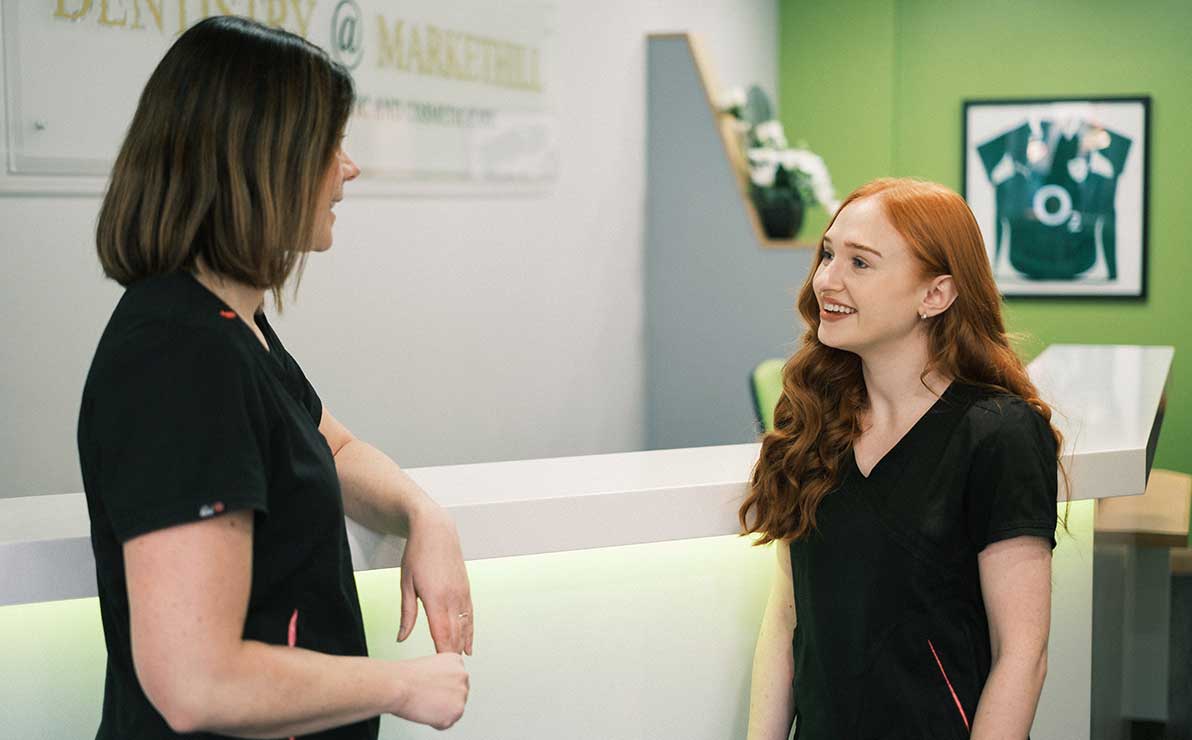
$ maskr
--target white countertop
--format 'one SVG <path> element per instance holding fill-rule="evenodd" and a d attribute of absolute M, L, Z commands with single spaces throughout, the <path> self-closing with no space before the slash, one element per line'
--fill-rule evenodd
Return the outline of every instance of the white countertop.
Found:
<path fill-rule="evenodd" d="M 1165 390 L 1174 354 L 1174 348 L 1124 345 L 1052 345 L 1036 358 L 1028 368 L 1041 397 L 1053 407 L 1053 420 L 1065 438 L 1065 467 L 1069 473 L 1073 500 L 1142 494 L 1144 490 L 1165 408 Z"/>
<path fill-rule="evenodd" d="M 732 534 L 738 531 L 737 511 L 759 445 L 736 445 L 410 469 L 409 474 L 455 517 L 468 560 Z M 1066 437 L 1065 465 L 1071 474 L 1073 500 L 1142 494 L 1157 431 L 1162 419 L 1162 400 L 1174 352 L 1170 347 L 1054 345 L 1038 357 L 1029 368 L 1043 398 L 1055 407 L 1057 424 Z M 96 593 L 88 517 L 83 493 L 0 499 L 0 605 L 92 596 Z M 357 571 L 398 566 L 403 540 L 380 535 L 348 521 L 348 530 Z"/>

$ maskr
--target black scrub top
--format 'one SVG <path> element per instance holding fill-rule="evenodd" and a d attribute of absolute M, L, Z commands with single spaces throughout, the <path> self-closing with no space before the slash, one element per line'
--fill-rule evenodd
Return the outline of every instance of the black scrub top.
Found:
<path fill-rule="evenodd" d="M 813 534 L 789 544 L 797 616 L 793 642 L 796 739 L 805 740 L 944 740 L 968 737 L 976 706 L 991 667 L 991 648 L 976 555 L 992 542 L 1022 535 L 1042 537 L 1053 546 L 1057 517 L 1057 463 L 1054 439 L 1046 421 L 1019 398 L 954 383 L 865 478 L 849 451 L 839 486 L 821 501 Z"/>
<path fill-rule="evenodd" d="M 252 578 L 243 638 L 278 645 L 292 644 L 327 654 L 365 656 L 364 630 L 346 534 L 341 493 L 333 457 L 318 428 L 322 412 L 321 400 L 261 313 L 254 318 L 270 345 L 267 352 L 250 328 L 229 307 L 184 271 L 145 279 L 127 288 L 102 335 L 84 389 L 77 432 L 108 658 L 102 715 L 97 738 L 178 738 L 147 699 L 135 675 L 131 653 L 129 614 L 123 543 L 137 535 L 238 510 L 254 511 Z M 377 738 L 379 718 L 308 736 L 339 740 Z"/>

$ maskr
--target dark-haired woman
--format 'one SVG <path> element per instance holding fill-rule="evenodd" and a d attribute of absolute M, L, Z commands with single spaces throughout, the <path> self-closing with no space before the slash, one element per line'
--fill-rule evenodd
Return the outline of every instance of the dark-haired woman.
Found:
<path fill-rule="evenodd" d="M 472 606 L 458 536 L 451 520 L 384 454 L 356 438 L 332 416 L 269 324 L 262 307 L 269 291 L 280 305 L 283 285 L 300 270 L 307 254 L 331 247 L 334 206 L 359 170 L 340 146 L 354 96 L 351 78 L 316 47 L 294 35 L 238 18 L 216 17 L 198 23 L 178 38 L 149 79 L 114 167 L 97 228 L 97 248 L 105 274 L 127 287 L 99 342 L 83 392 L 78 437 L 108 657 L 100 738 L 171 738 L 181 736 L 376 738 L 380 715 L 389 713 L 444 729 L 461 717 L 469 686 L 461 654 L 472 650 Z M 399 640 L 410 634 L 421 598 L 438 655 L 398 662 L 369 659 L 344 524 L 344 513 L 374 529 L 406 535 Z"/>
<path fill-rule="evenodd" d="M 1059 434 L 1050 424 L 1050 413 L 1006 339 L 996 290 L 978 226 L 963 199 L 942 186 L 913 180 L 877 180 L 849 195 L 830 224 L 797 305 L 808 326 L 802 347 L 786 364 L 773 432 L 765 437 L 741 516 L 744 528 L 775 544 L 778 563 L 755 654 L 749 730 L 750 740 L 785 740 L 793 725 L 799 740 L 1027 738 L 1045 677 L 1050 614 L 1051 551 L 1055 544 Z"/>

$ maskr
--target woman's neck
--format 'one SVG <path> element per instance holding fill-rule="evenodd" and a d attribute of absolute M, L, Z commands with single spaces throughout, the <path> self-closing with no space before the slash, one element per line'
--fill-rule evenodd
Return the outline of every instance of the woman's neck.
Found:
<path fill-rule="evenodd" d="M 889 351 L 862 357 L 862 371 L 869 403 L 868 417 L 871 423 L 897 425 L 906 418 L 917 418 L 926 406 L 930 406 L 947 388 L 952 379 L 934 370 L 924 376 L 929 359 L 926 339 L 906 343 L 896 351 Z"/>
<path fill-rule="evenodd" d="M 253 317 L 263 304 L 265 291 L 227 278 L 209 270 L 200 260 L 196 265 L 194 273 L 195 279 L 208 290 L 225 302 L 230 307 L 243 319 L 251 325 L 253 321 Z"/>

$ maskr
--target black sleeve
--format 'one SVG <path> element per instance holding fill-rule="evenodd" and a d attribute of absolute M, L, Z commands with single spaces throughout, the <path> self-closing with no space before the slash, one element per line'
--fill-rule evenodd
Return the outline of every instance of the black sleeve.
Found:
<path fill-rule="evenodd" d="M 140 534 L 244 508 L 267 512 L 267 484 L 266 453 L 268 446 L 266 416 L 250 362 L 226 337 L 202 328 L 163 325 L 143 329 L 127 345 L 120 362 L 93 391 L 91 429 L 98 462 L 98 488 L 117 538 L 123 541 Z"/>
<path fill-rule="evenodd" d="M 1047 540 L 1054 549 L 1057 518 L 1058 466 L 1054 438 L 1047 422 L 1021 399 L 1013 399 L 1002 402 L 1000 413 L 989 413 L 990 432 L 980 436 L 969 477 L 966 494 L 967 527 L 970 540 L 977 551 L 997 541 L 1024 535 L 1038 536 Z"/>

